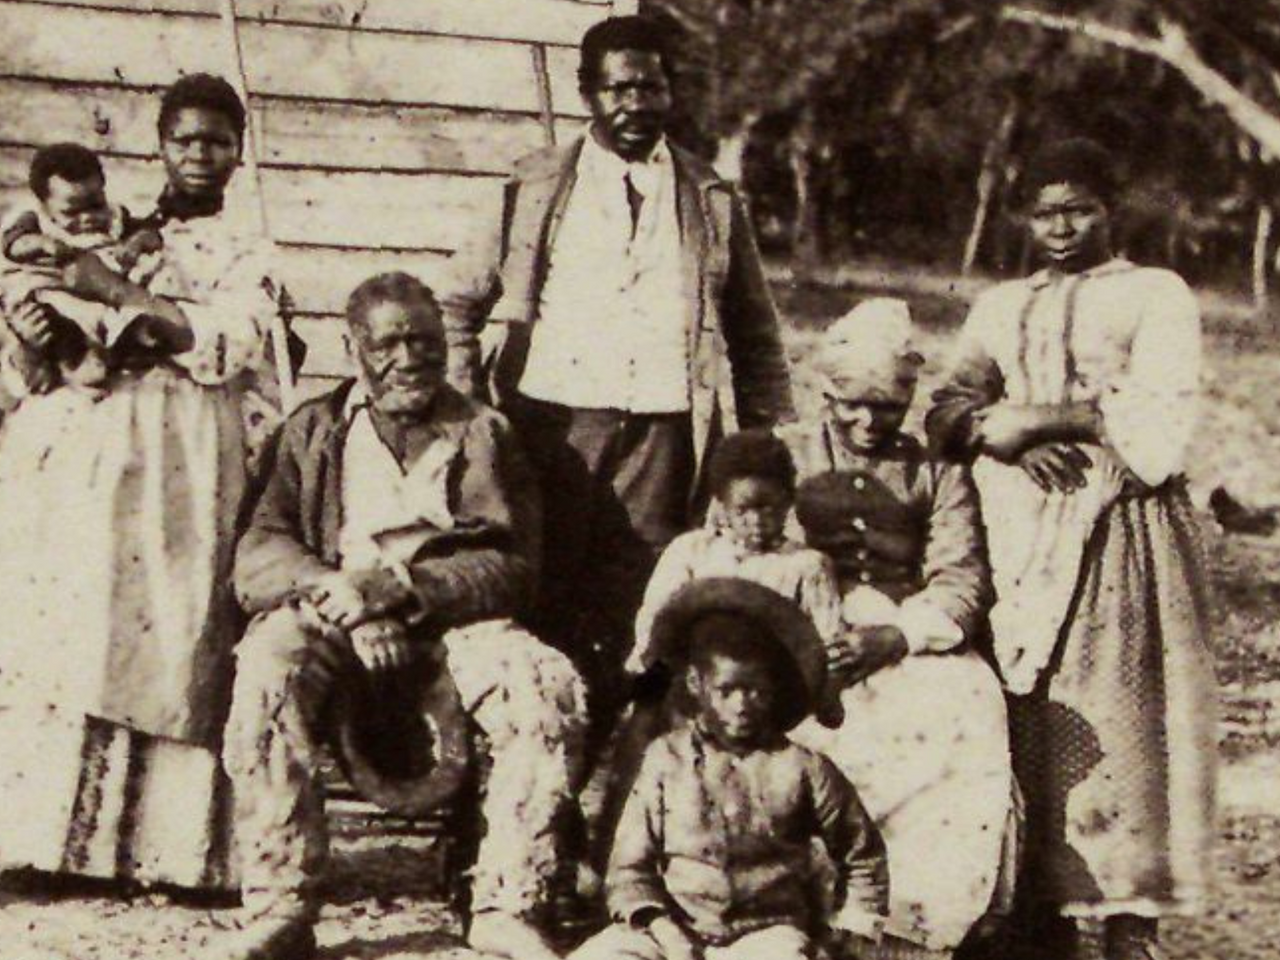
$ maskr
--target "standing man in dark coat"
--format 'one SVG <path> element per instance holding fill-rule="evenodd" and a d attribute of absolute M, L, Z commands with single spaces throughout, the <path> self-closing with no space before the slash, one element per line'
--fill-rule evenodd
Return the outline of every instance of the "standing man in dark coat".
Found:
<path fill-rule="evenodd" d="M 567 652 L 586 680 L 596 734 L 607 734 L 626 699 L 623 668 L 644 586 L 661 549 L 695 520 L 707 452 L 718 437 L 739 427 L 766 426 L 793 416 L 790 380 L 773 305 L 744 207 L 731 186 L 663 135 L 674 104 L 665 32 L 644 18 L 618 16 L 589 29 L 581 44 L 580 89 L 593 114 L 589 133 L 572 143 L 524 158 L 506 187 L 501 220 L 461 254 L 453 288 L 444 303 L 450 328 L 452 380 L 464 390 L 489 390 L 516 427 L 541 478 L 546 509 L 543 573 L 535 626 L 541 635 Z"/>

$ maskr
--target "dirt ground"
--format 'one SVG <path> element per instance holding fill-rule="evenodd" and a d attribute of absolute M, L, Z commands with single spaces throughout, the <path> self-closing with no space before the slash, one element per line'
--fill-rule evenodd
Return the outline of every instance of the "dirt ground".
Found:
<path fill-rule="evenodd" d="M 1170 960 L 1257 960 L 1280 957 L 1280 749 L 1280 537 L 1223 536 L 1206 515 L 1204 527 L 1221 604 L 1215 646 L 1222 685 L 1220 891 L 1206 916 L 1169 923 L 1164 944 Z M 11 881 L 0 889 L 0 960 L 184 960 L 212 956 L 228 911 L 145 893 L 122 897 L 83 887 L 57 890 Z M 1208 375 L 1203 424 L 1189 462 L 1193 497 L 1202 508 L 1214 486 L 1224 485 L 1251 506 L 1280 505 L 1280 393 L 1274 388 L 1280 353 L 1274 333 L 1230 303 L 1206 297 Z M 364 835 L 339 838 L 320 931 L 321 960 L 460 960 L 474 955 L 459 946 L 456 919 L 439 901 L 436 882 L 424 866 L 431 858 L 413 844 Z M 917 317 L 929 331 L 923 338 L 931 375 L 963 305 L 961 292 L 949 278 L 914 278 L 908 287 L 867 270 L 845 274 L 838 289 L 830 283 L 781 285 L 778 297 L 790 321 L 789 347 L 796 363 L 802 404 L 814 403 L 806 362 L 817 329 L 868 292 L 894 289 L 911 297 Z"/>

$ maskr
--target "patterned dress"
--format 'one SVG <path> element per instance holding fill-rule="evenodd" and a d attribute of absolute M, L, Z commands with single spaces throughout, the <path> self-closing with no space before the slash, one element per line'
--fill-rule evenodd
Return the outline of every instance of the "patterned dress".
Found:
<path fill-rule="evenodd" d="M 1209 601 L 1196 523 L 1180 469 L 1194 421 L 1200 374 L 1200 323 L 1195 298 L 1177 275 L 1116 259 L 1079 275 L 1041 274 L 995 287 L 976 302 L 962 335 L 952 370 L 927 423 L 933 441 L 956 456 L 973 455 L 973 412 L 995 403 L 1097 402 L 1103 422 L 1102 450 L 1121 461 L 1125 475 L 1120 491 L 1093 523 L 1062 526 L 1062 535 L 1080 538 L 1073 550 L 1060 551 L 1059 577 L 1075 586 L 1050 657 L 1031 693 L 1011 700 L 1017 770 L 1028 799 L 1029 861 L 1024 882 L 1033 901 L 1046 902 L 1068 916 L 1163 915 L 1200 907 L 1209 888 L 1214 830 L 1215 684 L 1208 639 Z"/>
<path fill-rule="evenodd" d="M 274 395 L 263 349 L 273 303 L 266 289 L 265 242 L 230 208 L 216 216 L 167 222 L 163 228 L 164 264 L 151 289 L 178 302 L 193 326 L 194 348 L 170 359 L 118 371 L 101 398 L 64 387 L 27 396 L 0 429 L 0 573 L 5 605 L 0 644 L 0 790 L 25 813 L 3 820 L 22 835 L 0 837 L 5 864 L 198 885 L 226 883 L 226 835 L 215 748 L 229 707 L 232 645 L 240 627 L 228 576 L 246 482 L 247 427 L 274 417 Z"/>

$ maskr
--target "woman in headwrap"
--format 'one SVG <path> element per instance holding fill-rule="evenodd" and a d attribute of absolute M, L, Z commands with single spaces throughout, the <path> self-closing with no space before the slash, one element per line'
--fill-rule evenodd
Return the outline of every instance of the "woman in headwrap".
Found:
<path fill-rule="evenodd" d="M 250 432 L 274 418 L 275 383 L 264 349 L 274 305 L 267 284 L 265 243 L 253 217 L 225 199 L 241 156 L 246 109 L 226 81 L 199 73 L 177 81 L 162 97 L 157 125 L 167 182 L 150 222 L 163 238 L 162 265 L 145 289 L 110 273 L 111 324 L 117 331 L 111 375 L 97 395 L 62 387 L 41 394 L 37 383 L 0 429 L 0 590 L 0 798 L 9 812 L 0 821 L 0 866 L 27 865 L 79 873 L 214 887 L 227 884 L 227 822 L 217 771 L 217 749 L 230 698 L 231 652 L 240 622 L 230 587 L 230 567 L 245 490 Z M 31 367 L 8 356 L 10 373 Z"/>
<path fill-rule="evenodd" d="M 880 958 L 949 958 L 982 918 L 1003 906 L 1013 847 L 1013 791 L 1004 703 L 996 676 L 973 648 L 984 632 L 991 588 L 976 492 L 965 467 L 939 462 L 901 428 L 915 391 L 921 356 L 911 348 L 908 306 L 899 300 L 867 300 L 826 332 L 817 357 L 826 407 L 822 419 L 786 433 L 802 480 L 795 509 L 808 544 L 826 553 L 835 564 L 842 602 L 842 629 L 830 652 L 831 671 L 840 684 L 844 722 L 835 731 L 811 722 L 796 733 L 805 743 L 828 754 L 856 786 L 883 833 L 888 850 L 891 910 Z"/>
<path fill-rule="evenodd" d="M 1182 279 L 1167 270 L 1140 267 L 1113 254 L 1109 227 L 1116 194 L 1113 159 L 1089 140 L 1050 144 L 1031 160 L 1023 183 L 1031 240 L 1045 266 L 1029 278 L 999 285 L 979 297 L 964 327 L 946 384 L 936 396 L 926 427 L 937 449 L 956 459 L 974 462 L 986 516 L 999 601 L 992 618 L 996 659 L 1011 696 L 1016 768 L 1028 801 L 1028 857 L 1019 895 L 1037 958 L 1056 947 L 1067 955 L 1124 960 L 1152 960 L 1159 917 L 1198 910 L 1210 886 L 1214 803 L 1215 685 L 1208 643 L 1208 601 L 1202 556 L 1182 468 L 1194 421 L 1200 374 L 1200 319 L 1196 301 Z"/>

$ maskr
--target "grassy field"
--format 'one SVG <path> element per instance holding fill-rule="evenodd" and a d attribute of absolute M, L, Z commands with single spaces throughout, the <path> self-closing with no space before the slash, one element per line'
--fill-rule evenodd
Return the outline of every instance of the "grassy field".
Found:
<path fill-rule="evenodd" d="M 1207 517 L 1205 531 L 1221 603 L 1215 646 L 1222 689 L 1222 842 L 1219 852 L 1221 889 L 1208 916 L 1170 924 L 1165 945 L 1171 960 L 1258 960 L 1280 956 L 1280 800 L 1280 554 L 1280 538 L 1223 537 Z M 1274 335 L 1231 298 L 1205 295 L 1208 374 L 1203 419 L 1188 465 L 1194 500 L 1202 507 L 1214 486 L 1222 485 L 1250 505 L 1280 505 L 1280 393 L 1273 387 L 1280 354 Z M 220 913 L 147 894 L 125 899 L 94 896 L 82 890 L 58 893 L 25 889 L 0 894 L 0 960 L 117 960 L 123 958 L 178 960 L 203 956 L 216 937 Z M 432 885 L 422 875 L 422 856 L 390 844 L 366 838 L 340 842 L 320 935 L 322 960 L 434 960 L 470 956 L 447 937 L 455 922 L 432 898 Z M 811 411 L 816 402 L 808 361 L 818 331 L 864 296 L 891 293 L 911 299 L 927 357 L 925 391 L 976 286 L 949 278 L 918 275 L 906 278 L 862 268 L 807 282 L 778 282 L 778 299 L 788 319 L 788 347 L 794 361 L 802 407 Z"/>

